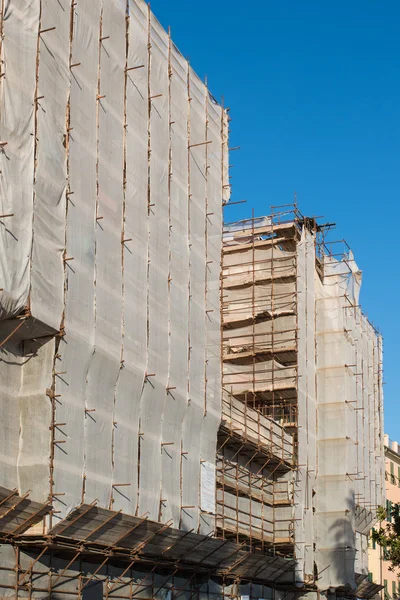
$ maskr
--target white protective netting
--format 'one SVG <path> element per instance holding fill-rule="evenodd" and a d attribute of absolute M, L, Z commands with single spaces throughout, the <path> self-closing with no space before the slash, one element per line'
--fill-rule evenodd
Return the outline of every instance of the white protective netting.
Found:
<path fill-rule="evenodd" d="M 366 573 L 366 534 L 373 523 L 376 506 L 382 503 L 382 425 L 381 340 L 358 308 L 358 298 L 361 279 L 361 274 L 351 254 L 340 262 L 332 257 L 324 257 L 324 277 L 323 284 L 317 279 L 317 296 L 316 301 L 318 429 L 317 447 L 318 455 L 318 466 L 316 486 L 316 566 L 320 574 L 319 583 L 321 588 L 344 586 L 355 589 L 354 572 Z"/>
<path fill-rule="evenodd" d="M 62 0 L 3 2 L 1 54 L 6 77 L 0 78 L 0 134 L 2 163 L 0 213 L 15 215 L 0 220 L 0 320 L 12 318 L 29 304 L 32 317 L 49 331 L 61 331 L 61 337 L 42 339 L 42 346 L 28 356 L 10 342 L 1 351 L 0 409 L 6 423 L 4 436 L 0 436 L 1 485 L 34 490 L 34 498 L 43 500 L 54 493 L 55 519 L 63 518 L 77 503 L 97 500 L 100 505 L 162 521 L 172 520 L 174 525 L 207 533 L 213 530 L 215 508 L 209 500 L 215 493 L 215 449 L 221 412 L 220 325 L 220 268 L 222 203 L 229 199 L 227 113 L 218 105 L 142 0 L 83 0 L 76 4 Z"/>

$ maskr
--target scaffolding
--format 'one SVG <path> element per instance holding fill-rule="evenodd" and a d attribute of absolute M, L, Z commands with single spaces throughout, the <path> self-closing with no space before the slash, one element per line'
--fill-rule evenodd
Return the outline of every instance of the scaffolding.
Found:
<path fill-rule="evenodd" d="M 342 577 L 352 581 L 354 570 L 358 573 L 368 573 L 368 534 L 376 518 L 376 508 L 383 503 L 384 494 L 383 477 L 383 408 L 382 373 L 382 337 L 362 312 L 359 300 L 362 274 L 347 243 L 343 240 L 327 242 L 325 233 L 322 229 L 317 237 L 316 250 L 320 276 L 316 298 L 316 378 L 318 401 L 318 475 L 315 493 L 325 501 L 316 503 L 317 534 L 316 541 L 319 552 L 316 556 L 317 565 L 334 560 L 339 564 Z M 336 583 L 331 572 L 321 576 L 325 584 Z"/>
<path fill-rule="evenodd" d="M 85 598 L 84 589 L 98 584 L 101 598 L 165 597 L 166 592 L 177 599 L 185 589 L 191 599 L 200 593 L 218 598 L 231 594 L 233 581 L 253 582 L 272 587 L 286 578 L 290 583 L 294 565 L 293 561 L 251 553 L 240 544 L 173 528 L 170 521 L 163 524 L 149 520 L 147 515 L 136 517 L 117 511 L 99 508 L 96 502 L 80 505 L 63 520 L 49 530 L 39 526 L 51 510 L 50 504 L 40 504 L 29 499 L 29 492 L 20 497 L 16 490 L 0 489 L 0 542 L 4 542 L 0 572 L 4 575 L 0 588 L 7 596 L 14 592 L 14 598 L 33 597 L 42 593 L 59 598 Z M 211 590 L 208 579 L 211 574 L 218 578 Z"/>
<path fill-rule="evenodd" d="M 138 596 L 130 561 L 151 570 L 180 569 L 189 587 L 194 569 L 206 577 L 247 577 L 263 582 L 318 585 L 318 590 L 356 588 L 355 570 L 366 572 L 366 534 L 383 495 L 382 378 L 382 340 L 361 311 L 358 300 L 361 274 L 347 245 L 326 239 L 331 226 L 303 216 L 295 205 L 273 208 L 272 215 L 222 225 L 222 205 L 229 201 L 228 109 L 217 103 L 143 0 L 18 0 L 18 10 L 3 0 L 0 9 L 0 138 L 0 416 L 0 515 L 1 551 L 5 556 L 0 586 L 25 598 L 52 591 L 78 596 L 101 575 L 111 598 L 109 567 L 118 568 L 117 580 L 130 573 L 122 598 Z M 152 579 L 151 595 L 167 600 L 160 573 Z M 121 520 L 140 536 L 121 547 L 116 537 L 125 535 Z M 85 580 L 85 560 L 97 564 Z M 46 586 L 36 586 L 42 564 Z M 70 524 L 75 520 L 83 530 L 78 536 Z M 23 491 L 32 489 L 33 505 Z M 253 597 L 266 598 L 261 588 Z M 222 585 L 214 595 L 226 595 Z"/>
<path fill-rule="evenodd" d="M 298 378 L 297 363 L 297 265 L 296 244 L 300 238 L 300 231 L 296 224 L 297 213 L 286 211 L 261 220 L 253 219 L 243 224 L 243 231 L 234 231 L 231 241 L 232 224 L 225 225 L 223 256 L 224 258 L 222 279 L 223 295 L 222 307 L 223 321 L 223 386 L 234 395 L 262 413 L 287 423 L 296 417 L 295 403 Z M 283 219 L 284 215 L 288 218 L 286 223 Z"/>
<path fill-rule="evenodd" d="M 0 412 L 6 425 L 0 436 L 0 485 L 32 490 L 34 499 L 53 502 L 52 523 L 60 521 L 78 502 L 98 499 L 102 506 L 138 515 L 149 510 L 153 519 L 164 522 L 172 518 L 175 526 L 210 533 L 214 530 L 215 489 L 203 491 L 213 479 L 202 474 L 213 473 L 221 400 L 220 323 L 220 279 L 222 204 L 229 201 L 228 162 L 228 115 L 178 49 L 144 0 L 112 0 L 105 2 L 58 0 L 20 0 L 17 11 L 0 2 L 0 61 L 2 65 L 0 125 L 2 176 L 0 185 Z M 15 106 L 18 106 L 18 128 L 14 120 Z"/>
<path fill-rule="evenodd" d="M 362 313 L 358 299 L 362 275 L 346 242 L 326 240 L 333 223 L 320 224 L 317 219 L 304 217 L 295 205 L 274 208 L 271 215 L 225 224 L 223 235 L 222 302 L 223 412 L 217 456 L 217 532 L 223 537 L 234 536 L 251 547 L 297 557 L 296 582 L 316 583 L 315 574 L 320 572 L 318 586 L 355 586 L 355 572 L 362 575 L 366 570 L 366 534 L 373 523 L 375 511 L 382 498 L 382 342 L 379 334 Z M 291 465 L 284 459 L 286 438 L 276 435 L 278 426 L 292 441 L 293 456 Z M 270 435 L 260 435 L 260 423 Z M 257 457 L 269 454 L 263 464 Z"/>
<path fill-rule="evenodd" d="M 266 552 L 282 553 L 290 556 L 294 554 L 294 470 L 297 463 L 297 397 L 298 379 L 297 356 L 297 244 L 300 240 L 301 229 L 297 222 L 302 217 L 294 205 L 273 213 L 270 217 L 254 218 L 235 223 L 225 223 L 223 238 L 222 301 L 223 401 L 223 419 L 219 435 L 220 442 L 217 453 L 217 529 L 223 537 L 232 536 Z M 227 420 L 230 424 L 230 437 L 225 434 Z M 261 435 L 260 429 L 269 433 Z M 258 460 L 264 453 L 265 459 Z"/>
<path fill-rule="evenodd" d="M 294 599 L 304 595 L 304 590 L 296 590 L 293 584 L 294 560 L 248 552 L 243 545 L 173 528 L 169 522 L 162 524 L 149 520 L 147 515 L 136 517 L 115 511 L 100 508 L 96 502 L 80 505 L 63 520 L 46 532 L 38 526 L 46 518 L 52 507 L 29 500 L 29 492 L 20 497 L 16 490 L 0 488 L 0 542 L 4 543 L 0 568 L 2 576 L 1 589 L 5 597 L 24 598 L 46 597 L 63 599 L 110 598 L 129 600 L 140 598 L 176 599 L 183 596 L 189 600 L 237 598 L 247 595 L 249 599 L 266 598 Z M 338 597 L 371 598 L 382 586 L 367 582 L 367 575 L 357 575 L 355 590 L 338 590 Z"/>

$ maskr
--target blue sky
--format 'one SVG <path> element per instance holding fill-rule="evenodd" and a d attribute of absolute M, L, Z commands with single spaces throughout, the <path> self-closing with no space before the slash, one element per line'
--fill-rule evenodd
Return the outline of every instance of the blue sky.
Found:
<path fill-rule="evenodd" d="M 249 2 L 213 0 L 153 0 L 150 7 L 164 26 L 171 26 L 173 40 L 201 77 L 207 75 L 210 89 L 218 101 L 223 96 L 231 111 L 231 147 L 240 145 L 241 149 L 231 154 L 232 201 L 246 199 L 248 203 L 224 208 L 227 221 L 251 216 L 253 206 L 256 215 L 268 214 L 270 205 L 291 203 L 295 190 L 301 213 L 309 215 L 323 215 L 326 220 L 338 224 L 330 239 L 346 239 L 354 252 L 357 263 L 363 271 L 361 301 L 364 311 L 384 335 L 385 428 L 390 437 L 400 441 L 398 374 L 400 336 L 398 230 L 400 219 L 400 51 L 399 39 L 400 1 L 356 0 L 344 2 L 256 0 Z"/>

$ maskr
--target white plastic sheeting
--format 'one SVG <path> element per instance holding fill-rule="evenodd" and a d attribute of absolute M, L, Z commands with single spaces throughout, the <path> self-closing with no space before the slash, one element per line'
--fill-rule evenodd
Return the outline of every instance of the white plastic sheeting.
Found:
<path fill-rule="evenodd" d="M 118 427 L 118 423 L 110 418 L 113 414 L 115 389 L 121 366 L 122 269 L 121 264 L 121 233 L 123 198 L 123 180 L 121 176 L 123 161 L 123 124 L 125 34 L 125 10 L 122 3 L 110 2 L 102 5 L 100 28 L 101 41 L 99 56 L 97 118 L 97 197 L 96 216 L 103 218 L 97 220 L 95 231 L 95 312 L 94 349 L 87 375 L 87 404 L 96 411 L 85 422 L 85 501 L 92 502 L 97 498 L 103 507 L 120 491 L 111 492 L 113 451 L 112 453 L 113 428 Z"/>
<path fill-rule="evenodd" d="M 247 365 L 226 363 L 224 367 L 224 387 L 235 395 L 240 395 L 250 391 L 258 392 L 291 388 L 297 388 L 297 371 L 296 367 L 288 366 L 284 366 L 277 361 L 270 360 Z"/>
<path fill-rule="evenodd" d="M 295 313 L 296 305 L 295 282 L 285 283 L 274 282 L 274 293 L 272 294 L 271 287 L 271 283 L 259 284 L 255 286 L 239 288 L 229 289 L 224 289 L 224 301 L 223 318 L 224 324 L 234 324 L 241 321 L 251 321 L 253 318 L 253 311 L 250 305 L 250 298 L 253 302 L 253 292 L 254 294 L 254 316 L 258 317 L 267 316 L 276 316 Z"/>
<path fill-rule="evenodd" d="M 1 141 L 8 141 L 2 152 L 0 213 L 14 215 L 1 221 L 0 262 L 0 315 L 4 318 L 17 313 L 27 305 L 31 279 L 37 283 L 36 291 L 41 295 L 39 304 L 32 293 L 30 304 L 39 309 L 36 316 L 40 321 L 47 306 L 47 329 L 58 329 L 62 318 L 63 273 L 61 257 L 64 241 L 64 237 L 66 157 L 64 145 L 65 116 L 68 88 L 69 25 L 65 20 L 63 12 L 67 3 L 31 2 L 3 4 L 2 70 L 6 74 L 1 79 Z M 49 493 L 51 447 L 50 442 L 51 405 L 45 390 L 51 386 L 54 355 L 54 340 L 38 348 L 34 356 L 28 352 L 22 357 L 22 348 L 11 340 L 9 345 L 2 349 L 0 368 L 3 385 L 0 396 L 0 403 L 5 425 L 5 435 L 1 436 L 2 481 L 25 492 L 30 489 L 37 500 L 46 501 Z M 39 29 L 46 29 L 49 21 L 59 26 L 59 38 L 64 42 L 61 49 L 58 40 L 51 36 L 46 41 L 38 36 Z M 37 53 L 38 48 L 43 59 L 42 87 L 40 93 L 36 85 Z M 45 276 L 36 277 L 37 265 L 44 269 Z M 43 143 L 39 149 L 39 128 L 42 133 Z M 12 330 L 22 322 L 11 321 Z M 60 104 L 64 104 L 61 113 L 55 116 Z M 53 294 L 57 282 L 57 299 Z M 35 219 L 32 215 L 35 197 Z M 47 235 L 46 248 L 42 242 Z M 47 146 L 50 139 L 53 147 Z"/>
<path fill-rule="evenodd" d="M 315 266 L 315 246 L 314 237 L 307 229 L 303 227 L 300 240 L 297 246 L 297 283 L 298 301 L 297 308 L 298 330 L 297 334 L 298 344 L 298 466 L 296 476 L 294 496 L 295 538 L 297 566 L 296 579 L 300 582 L 304 580 L 304 575 L 312 575 L 314 568 L 313 545 L 314 536 L 313 525 L 313 493 L 316 470 L 316 411 L 315 388 L 315 297 L 314 288 Z"/>
<path fill-rule="evenodd" d="M 37 0 L 33 2 L 6 3 L 1 52 L 7 76 L 0 79 L 2 107 L 0 137 L 9 144 L 2 147 L 1 214 L 15 213 L 15 217 L 0 221 L 0 257 L 1 317 L 11 317 L 29 302 L 32 313 L 48 330 L 63 331 L 26 359 L 10 342 L 2 352 L 1 410 L 7 414 L 6 436 L 0 436 L 1 484 L 30 488 L 43 499 L 53 492 L 57 520 L 83 500 L 149 517 L 207 533 L 215 527 L 211 501 L 200 507 L 206 479 L 201 486 L 201 465 L 215 466 L 215 448 L 221 412 L 219 283 L 222 219 L 222 203 L 229 200 L 227 116 L 189 66 L 143 1 L 85 0 L 72 4 L 63 0 Z M 20 410 L 10 404 L 20 395 Z"/>
<path fill-rule="evenodd" d="M 367 573 L 366 556 L 367 533 L 373 523 L 375 507 L 382 503 L 383 468 L 382 463 L 382 397 L 381 340 L 358 308 L 361 274 L 350 252 L 340 262 L 331 257 L 316 258 L 316 235 L 305 223 L 299 229 L 295 252 L 264 245 L 242 248 L 232 240 L 224 250 L 223 287 L 223 337 L 224 387 L 236 397 L 236 403 L 255 395 L 256 407 L 272 400 L 271 414 L 276 418 L 288 414 L 291 427 L 297 419 L 297 468 L 294 474 L 294 507 L 282 507 L 282 513 L 275 511 L 274 539 L 279 538 L 277 526 L 293 533 L 296 562 L 296 581 L 300 585 L 313 579 L 317 570 L 319 590 L 342 586 L 355 589 L 355 572 Z M 233 504 L 223 515 L 220 525 L 234 531 L 240 517 L 233 515 Z M 256 240 L 255 234 L 245 238 L 247 243 Z M 253 510 L 251 503 L 245 501 L 242 507 Z M 276 400 L 282 404 L 275 411 Z M 291 406 L 297 395 L 297 405 Z M 254 523 L 257 529 L 257 514 Z"/>
<path fill-rule="evenodd" d="M 148 169 L 148 20 L 147 7 L 133 3 L 130 7 L 130 16 L 128 27 L 127 68 L 143 65 L 143 67 L 127 71 L 126 84 L 125 173 L 126 181 L 123 232 L 123 239 L 133 239 L 122 244 L 123 272 L 123 339 L 122 366 L 115 391 L 114 462 L 113 483 L 129 483 L 130 485 L 114 487 L 114 507 L 133 514 L 137 511 L 138 488 L 138 453 L 140 398 L 143 388 L 147 366 L 147 287 L 148 257 L 148 199 L 147 195 Z"/>
<path fill-rule="evenodd" d="M 51 405 L 46 394 L 49 373 L 52 369 L 54 353 L 54 341 L 38 348 L 35 359 L 31 356 L 22 356 L 18 345 L 10 345 L 0 354 L 0 403 L 2 414 L 2 434 L 0 438 L 0 458 L 2 482 L 12 488 L 17 487 L 25 493 L 30 490 L 39 501 L 46 502 L 49 494 L 49 457 L 51 449 L 49 424 L 51 420 Z M 36 424 L 32 428 L 32 419 Z"/>
<path fill-rule="evenodd" d="M 145 383 L 141 399 L 140 422 L 142 436 L 140 450 L 139 508 L 140 515 L 148 509 L 150 518 L 158 520 L 163 511 L 163 504 L 169 503 L 168 499 L 161 503 L 161 456 L 164 451 L 170 451 L 170 447 L 162 446 L 162 426 L 164 407 L 166 401 L 168 380 L 168 352 L 169 348 L 168 329 L 169 310 L 168 301 L 169 210 L 168 201 L 168 171 L 169 149 L 168 100 L 168 37 L 155 19 L 150 18 L 150 37 L 151 41 L 150 58 L 150 75 L 149 88 L 150 92 L 149 127 L 150 142 L 149 149 L 150 156 L 149 169 L 149 218 L 148 293 L 148 372 L 151 376 Z"/>
<path fill-rule="evenodd" d="M 263 320 L 250 325 L 240 326 L 224 331 L 224 354 L 241 354 L 254 347 L 256 352 L 264 352 L 270 350 L 290 351 L 295 349 L 296 341 L 296 315 L 286 315 L 268 320 Z"/>
<path fill-rule="evenodd" d="M 48 374 L 52 370 L 54 353 L 54 340 L 40 347 L 34 361 L 32 358 L 26 362 L 22 371 L 21 385 L 18 396 L 19 407 L 20 431 L 19 449 L 17 465 L 18 469 L 18 489 L 27 491 L 31 489 L 31 496 L 43 502 L 47 501 L 49 490 L 49 464 L 48 459 L 51 449 L 48 424 L 51 420 L 51 406 L 46 393 Z M 35 428 L 32 427 L 32 422 L 35 422 Z"/>
<path fill-rule="evenodd" d="M 205 374 L 205 402 L 204 419 L 201 438 L 201 470 L 207 464 L 215 464 L 215 442 L 221 418 L 221 319 L 220 282 L 215 279 L 215 270 L 221 267 L 221 246 L 222 212 L 218 194 L 221 184 L 221 167 L 227 156 L 227 145 L 225 141 L 220 145 L 221 132 L 227 132 L 227 120 L 226 115 L 212 97 L 206 89 L 206 109 L 207 141 L 212 142 L 206 145 L 206 224 L 206 351 Z M 214 520 L 208 515 L 203 514 L 201 518 L 200 529 L 203 533 L 210 533 L 214 528 Z"/>
<path fill-rule="evenodd" d="M 188 455 L 182 453 L 182 424 L 188 406 L 189 356 L 189 337 L 188 333 L 189 313 L 189 237 L 188 168 L 188 92 L 187 83 L 188 65 L 170 40 L 170 76 L 169 80 L 170 90 L 170 157 L 169 182 L 170 222 L 169 274 L 169 370 L 168 385 L 171 389 L 167 395 L 163 421 L 162 439 L 170 444 L 163 446 L 162 454 L 162 498 L 167 500 L 162 507 L 164 514 L 178 523 L 187 510 L 179 511 L 180 499 L 176 497 L 181 493 L 181 465 Z"/>
<path fill-rule="evenodd" d="M 70 2 L 63 0 L 56 2 L 52 0 L 41 0 L 40 30 L 48 30 L 39 37 L 38 86 L 37 90 L 36 115 L 37 124 L 36 135 L 37 143 L 34 194 L 34 208 L 31 274 L 31 310 L 35 317 L 55 330 L 59 330 L 63 310 L 64 280 L 62 263 L 65 246 L 65 211 L 67 176 L 66 131 L 66 108 L 70 90 L 69 52 L 70 24 L 66 16 L 70 10 Z"/>
<path fill-rule="evenodd" d="M 9 317 L 21 311 L 27 303 L 30 284 L 30 259 L 32 238 L 34 157 L 35 129 L 36 65 L 40 4 L 39 0 L 21 0 L 21 2 L 3 2 L 1 55 L 2 75 L 0 79 L 0 142 L 8 144 L 0 147 L 0 215 L 13 215 L 0 218 L 0 315 L 0 319 Z"/>
<path fill-rule="evenodd" d="M 215 514 L 216 508 L 216 469 L 214 464 L 204 460 L 201 465 L 201 485 L 200 506 L 202 511 L 208 513 Z"/>
<path fill-rule="evenodd" d="M 0 357 L 0 367 L 1 371 L 0 386 L 1 410 L 3 415 L 2 420 L 2 434 L 0 438 L 1 483 L 9 489 L 13 489 L 16 484 L 18 455 L 19 451 L 20 436 L 19 429 L 20 422 L 19 417 L 19 405 L 17 401 L 21 385 L 21 372 L 25 360 L 20 355 L 17 348 L 9 347 L 1 352 Z"/>
<path fill-rule="evenodd" d="M 366 571 L 365 557 L 366 535 L 373 522 L 376 505 L 382 504 L 383 494 L 382 386 L 381 373 L 381 340 L 358 307 L 358 297 L 361 275 L 351 255 L 346 259 L 338 261 L 331 257 L 325 257 L 323 265 L 324 271 L 323 284 L 316 278 L 317 290 L 316 311 L 318 427 L 318 467 L 316 485 L 316 510 L 315 519 L 316 561 L 321 589 L 340 586 L 356 587 L 354 576 L 356 567 L 361 573 Z"/>
<path fill-rule="evenodd" d="M 252 284 L 254 280 L 256 283 L 273 280 L 289 281 L 295 277 L 296 273 L 296 256 L 295 252 L 290 252 L 277 247 L 261 248 L 254 248 L 254 265 L 253 262 L 253 249 L 244 250 L 239 253 L 226 253 L 224 259 L 223 278 L 230 278 L 224 285 L 227 289 L 239 286 Z"/>
<path fill-rule="evenodd" d="M 56 402 L 56 421 L 65 424 L 56 430 L 56 440 L 63 442 L 54 446 L 54 492 L 66 495 L 56 497 L 55 506 L 61 517 L 80 502 L 84 494 L 84 466 L 86 433 L 85 419 L 95 424 L 96 412 L 85 413 L 85 409 L 93 410 L 94 399 L 88 395 L 87 387 L 89 370 L 94 352 L 96 298 L 95 294 L 96 262 L 97 129 L 96 104 L 98 69 L 100 19 L 101 9 L 100 3 L 87 0 L 74 7 L 74 27 L 71 45 L 71 64 L 81 62 L 79 66 L 71 70 L 70 113 L 69 125 L 72 129 L 69 138 L 69 189 L 75 193 L 69 196 L 66 224 L 66 257 L 74 259 L 65 263 L 65 335 L 61 340 L 59 348 L 60 358 L 56 361 L 57 371 L 63 375 L 56 375 L 55 385 L 56 393 L 60 395 Z"/>
<path fill-rule="evenodd" d="M 204 85 L 190 68 L 188 81 L 190 98 L 189 125 L 189 146 L 196 144 L 203 144 L 189 148 L 189 225 L 190 247 L 190 289 L 189 318 L 189 402 L 183 425 L 183 450 L 188 452 L 182 462 L 183 506 L 197 506 L 200 490 L 197 482 L 201 481 L 200 468 L 201 464 L 197 457 L 201 455 L 201 443 L 202 427 L 205 409 L 205 351 L 206 333 L 205 329 L 206 319 L 206 283 L 205 279 L 206 269 L 202 258 L 206 252 L 206 168 L 205 129 L 206 111 Z M 192 508 L 185 508 L 182 512 L 182 522 L 184 527 L 189 529 L 199 527 L 199 514 Z"/>

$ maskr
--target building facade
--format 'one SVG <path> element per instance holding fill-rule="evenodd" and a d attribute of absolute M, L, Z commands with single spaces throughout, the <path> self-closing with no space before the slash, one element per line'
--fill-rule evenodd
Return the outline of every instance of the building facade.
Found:
<path fill-rule="evenodd" d="M 1 4 L 0 162 L 0 598 L 101 599 L 242 598 L 248 600 L 328 596 L 370 598 L 376 588 L 367 582 L 367 540 L 383 495 L 382 406 L 382 340 L 359 309 L 360 272 L 350 251 L 332 252 L 325 240 L 326 227 L 294 210 L 223 226 L 222 208 L 229 200 L 228 149 L 228 116 L 177 49 L 143 0 L 20 0 Z"/>
<path fill-rule="evenodd" d="M 325 240 L 325 227 L 295 212 L 288 212 L 226 225 L 224 231 L 222 284 L 223 296 L 223 405 L 238 413 L 237 403 L 254 423 L 264 417 L 281 426 L 293 441 L 293 461 L 291 466 L 282 452 L 278 464 L 266 462 L 262 470 L 247 459 L 248 450 L 244 443 L 233 455 L 226 441 L 221 444 L 218 460 L 222 473 L 236 469 L 238 480 L 256 478 L 257 495 L 220 480 L 217 493 L 217 528 L 241 540 L 245 517 L 249 543 L 259 545 L 259 540 L 268 540 L 275 552 L 295 556 L 297 565 L 295 580 L 300 586 L 307 582 L 322 590 L 351 591 L 368 573 L 368 535 L 375 518 L 375 510 L 384 497 L 383 466 L 382 346 L 380 337 L 361 311 L 359 304 L 361 274 L 348 247 L 332 250 Z M 277 432 L 271 427 L 270 440 L 276 440 Z M 239 505 L 240 511 L 231 511 Z"/>
<path fill-rule="evenodd" d="M 396 599 L 400 597 L 400 581 L 397 573 L 389 570 L 390 562 L 386 560 L 384 550 L 375 542 L 371 538 L 369 550 L 369 568 L 371 581 L 379 583 L 383 586 L 380 596 L 387 599 Z M 391 512 L 393 505 L 400 503 L 400 455 L 398 442 L 390 440 L 385 434 L 385 477 L 386 499 L 385 506 L 388 517 L 386 522 L 376 524 L 375 528 L 385 527 L 388 522 L 391 522 Z"/>

